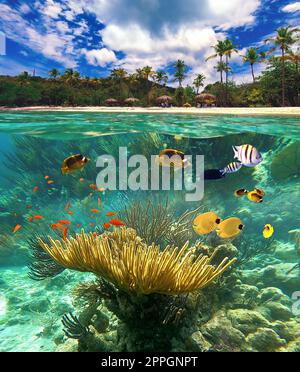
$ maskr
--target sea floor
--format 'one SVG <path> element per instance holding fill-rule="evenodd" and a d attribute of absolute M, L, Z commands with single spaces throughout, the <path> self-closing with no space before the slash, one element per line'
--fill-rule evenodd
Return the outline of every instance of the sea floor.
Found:
<path fill-rule="evenodd" d="M 67 272 L 61 274 L 59 277 L 38 283 L 28 278 L 28 268 L 22 268 L 10 267 L 1 269 L 0 304 L 0 351 L 29 352 L 35 352 L 42 351 L 46 352 L 55 351 L 60 344 L 64 342 L 64 336 L 62 331 L 61 318 L 63 314 L 74 311 L 71 295 L 72 289 L 78 281 L 82 282 L 84 278 L 79 274 Z"/>

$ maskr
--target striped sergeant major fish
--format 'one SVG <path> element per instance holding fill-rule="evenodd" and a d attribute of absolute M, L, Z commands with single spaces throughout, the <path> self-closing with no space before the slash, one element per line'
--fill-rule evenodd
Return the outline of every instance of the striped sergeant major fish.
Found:
<path fill-rule="evenodd" d="M 263 159 L 262 155 L 256 148 L 251 145 L 247 144 L 248 145 L 237 146 L 233 146 L 234 156 L 234 158 L 240 160 L 241 164 L 247 167 L 254 167 L 261 163 Z"/>
<path fill-rule="evenodd" d="M 221 174 L 225 175 L 228 174 L 232 174 L 237 172 L 241 169 L 243 165 L 242 164 L 237 162 L 232 162 L 234 163 L 230 163 L 227 167 L 222 170 L 220 170 Z"/>

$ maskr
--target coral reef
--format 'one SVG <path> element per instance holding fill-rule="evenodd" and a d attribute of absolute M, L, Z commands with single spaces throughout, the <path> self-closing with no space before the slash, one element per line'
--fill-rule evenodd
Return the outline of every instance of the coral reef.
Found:
<path fill-rule="evenodd" d="M 209 257 L 201 255 L 194 260 L 192 256 L 193 252 L 187 243 L 180 249 L 173 246 L 168 246 L 161 252 L 160 247 L 153 244 L 149 246 L 131 229 L 122 228 L 116 230 L 112 233 L 108 233 L 95 237 L 91 234 L 80 233 L 66 241 L 60 241 L 49 238 L 49 243 L 39 239 L 40 246 L 58 263 L 66 268 L 83 272 L 90 272 L 109 281 L 125 291 L 140 294 L 158 293 L 163 294 L 177 294 L 186 293 L 204 288 L 212 282 L 234 263 L 236 259 L 230 260 L 226 257 L 216 268 L 210 264 L 214 256 Z"/>

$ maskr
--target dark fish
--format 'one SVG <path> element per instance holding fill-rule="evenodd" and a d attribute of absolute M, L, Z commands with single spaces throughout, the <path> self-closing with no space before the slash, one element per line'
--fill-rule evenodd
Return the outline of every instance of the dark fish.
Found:
<path fill-rule="evenodd" d="M 223 173 L 222 170 L 214 169 L 212 170 L 206 170 L 204 173 L 204 180 L 215 180 L 222 179 L 227 175 Z"/>
<path fill-rule="evenodd" d="M 75 171 L 83 169 L 85 167 L 89 160 L 88 158 L 80 154 L 76 154 L 78 155 L 74 155 L 64 160 L 64 161 L 61 168 L 62 174 L 69 174 Z"/>

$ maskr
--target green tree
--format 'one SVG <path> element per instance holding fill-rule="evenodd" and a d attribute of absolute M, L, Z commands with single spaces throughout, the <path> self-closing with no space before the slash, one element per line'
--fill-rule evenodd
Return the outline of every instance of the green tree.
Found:
<path fill-rule="evenodd" d="M 225 62 L 218 62 L 217 66 L 213 67 L 218 71 L 216 72 L 221 72 L 223 74 L 224 71 L 226 73 L 231 71 L 231 69 L 228 65 L 227 66 Z"/>
<path fill-rule="evenodd" d="M 247 49 L 246 54 L 247 55 L 243 56 L 243 59 L 245 63 L 249 63 L 251 67 L 251 71 L 254 84 L 255 82 L 254 66 L 257 62 L 258 64 L 261 60 L 261 55 L 256 48 L 250 47 L 252 48 Z"/>
<path fill-rule="evenodd" d="M 194 87 L 195 85 L 197 96 L 199 93 L 199 89 L 204 86 L 204 82 L 206 78 L 206 77 L 202 74 L 201 73 L 197 75 L 193 82 Z"/>
<path fill-rule="evenodd" d="M 151 66 L 146 66 L 140 69 L 137 69 L 137 73 L 138 79 L 142 80 L 146 80 L 147 88 L 147 104 L 149 107 L 150 103 L 150 96 L 152 85 L 150 79 L 151 78 L 154 76 L 155 76 L 155 72 Z"/>
<path fill-rule="evenodd" d="M 299 39 L 299 34 L 298 36 L 299 29 L 292 28 L 292 26 L 288 26 L 277 29 L 276 34 L 274 37 L 266 39 L 265 42 L 273 44 L 274 46 L 273 50 L 280 49 L 281 51 L 281 78 L 282 100 L 282 106 L 285 106 L 286 102 L 286 62 L 285 58 L 286 54 L 290 49 Z"/>
<path fill-rule="evenodd" d="M 174 66 L 175 70 L 174 77 L 174 81 L 178 81 L 179 85 L 179 88 L 182 88 L 182 84 L 184 80 L 186 77 L 185 72 L 187 67 L 184 61 L 182 60 L 178 60 L 175 64 Z"/>
<path fill-rule="evenodd" d="M 226 50 L 226 46 L 224 41 L 219 40 L 217 44 L 214 46 L 211 47 L 214 48 L 215 52 L 216 53 L 212 55 L 207 58 L 206 61 L 219 57 L 220 59 L 219 63 L 222 64 L 223 62 L 223 58 L 225 54 Z M 224 70 L 220 70 L 220 81 L 222 85 L 223 83 L 223 74 Z"/>
<path fill-rule="evenodd" d="M 54 68 L 55 69 L 51 69 L 48 73 L 48 75 L 54 79 L 56 79 L 60 74 L 58 70 Z"/>
<path fill-rule="evenodd" d="M 156 71 L 155 77 L 155 81 L 159 84 L 165 86 L 168 82 L 168 74 L 167 76 L 166 72 L 162 71 L 158 71 L 157 73 Z"/>

